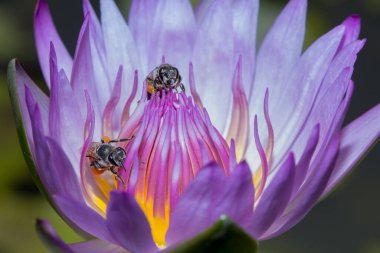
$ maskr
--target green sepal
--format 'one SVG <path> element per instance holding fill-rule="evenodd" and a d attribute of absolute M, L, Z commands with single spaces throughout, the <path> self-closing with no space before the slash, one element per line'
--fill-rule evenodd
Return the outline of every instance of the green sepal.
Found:
<path fill-rule="evenodd" d="M 7 73 L 7 81 L 9 94 L 14 118 L 18 136 L 19 141 L 24 158 L 31 174 L 33 180 L 42 194 L 48 201 L 49 203 L 62 219 L 66 221 L 68 225 L 84 238 L 93 238 L 93 237 L 66 218 L 58 209 L 54 203 L 51 196 L 49 195 L 40 178 L 37 171 L 37 167 L 34 161 L 33 157 L 27 137 L 21 110 L 20 101 L 17 84 L 17 68 L 22 68 L 17 59 L 14 59 L 9 62 Z"/>
<path fill-rule="evenodd" d="M 48 194 L 41 181 L 37 172 L 36 165 L 33 158 L 26 134 L 26 131 L 24 125 L 24 121 L 22 115 L 21 108 L 19 102 L 20 100 L 17 87 L 17 66 L 21 67 L 20 66 L 17 60 L 13 58 L 8 65 L 7 78 L 8 89 L 12 107 L 13 114 L 17 131 L 19 141 L 24 158 L 31 174 L 32 178 L 40 191 L 49 201 L 51 205 L 52 202 Z"/>
<path fill-rule="evenodd" d="M 175 247 L 167 249 L 165 253 L 228 253 L 234 252 L 245 253 L 253 253 L 257 252 L 258 244 L 255 240 L 242 229 L 232 221 L 228 218 L 226 216 L 222 216 L 216 223 L 206 230 L 193 238 Z"/>

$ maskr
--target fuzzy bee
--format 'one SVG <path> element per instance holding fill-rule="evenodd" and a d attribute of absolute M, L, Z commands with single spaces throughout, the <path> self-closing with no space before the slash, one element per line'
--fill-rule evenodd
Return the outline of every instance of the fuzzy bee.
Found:
<path fill-rule="evenodd" d="M 89 159 L 91 168 L 95 169 L 99 174 L 101 174 L 108 170 L 114 174 L 118 180 L 119 180 L 124 184 L 124 180 L 120 177 L 119 172 L 119 167 L 125 169 L 123 163 L 126 158 L 126 151 L 121 147 L 116 147 L 111 143 L 125 142 L 129 141 L 134 137 L 122 139 L 115 139 L 111 140 L 108 136 L 104 136 L 101 142 L 91 142 L 87 150 L 86 155 Z"/>
<path fill-rule="evenodd" d="M 147 86 L 148 100 L 150 97 L 158 92 L 167 92 L 170 90 L 175 90 L 178 92 L 178 88 L 184 92 L 186 87 L 181 83 L 182 79 L 177 68 L 169 64 L 161 64 L 152 71 L 148 75 L 146 79 Z"/>

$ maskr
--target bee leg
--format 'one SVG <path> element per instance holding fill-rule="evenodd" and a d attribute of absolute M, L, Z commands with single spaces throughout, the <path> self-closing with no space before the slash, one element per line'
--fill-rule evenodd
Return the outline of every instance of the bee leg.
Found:
<path fill-rule="evenodd" d="M 179 83 L 181 84 L 179 85 L 182 91 L 185 93 L 185 85 L 184 87 L 183 83 Z"/>
<path fill-rule="evenodd" d="M 110 169 L 110 171 L 114 174 L 117 179 L 118 180 L 122 182 L 124 185 L 125 183 L 125 181 L 121 178 L 119 174 L 116 170 L 114 166 L 111 166 Z"/>

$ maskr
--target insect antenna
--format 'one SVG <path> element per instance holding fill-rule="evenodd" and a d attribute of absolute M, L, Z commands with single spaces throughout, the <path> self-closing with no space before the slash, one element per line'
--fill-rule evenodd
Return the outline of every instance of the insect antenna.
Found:
<path fill-rule="evenodd" d="M 125 142 L 132 140 L 134 137 L 133 135 L 132 137 L 128 138 L 117 139 L 111 140 L 108 142 L 110 143 Z"/>

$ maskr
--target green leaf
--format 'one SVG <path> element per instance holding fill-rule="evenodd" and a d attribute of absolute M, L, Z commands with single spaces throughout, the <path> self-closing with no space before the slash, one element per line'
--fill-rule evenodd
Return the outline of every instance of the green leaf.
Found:
<path fill-rule="evenodd" d="M 229 253 L 233 252 L 246 253 L 253 253 L 257 252 L 257 248 L 258 246 L 257 242 L 238 226 L 225 216 L 222 216 L 215 224 L 206 230 L 195 237 L 187 241 L 182 244 L 171 249 L 170 248 L 164 252 L 168 253 Z"/>

